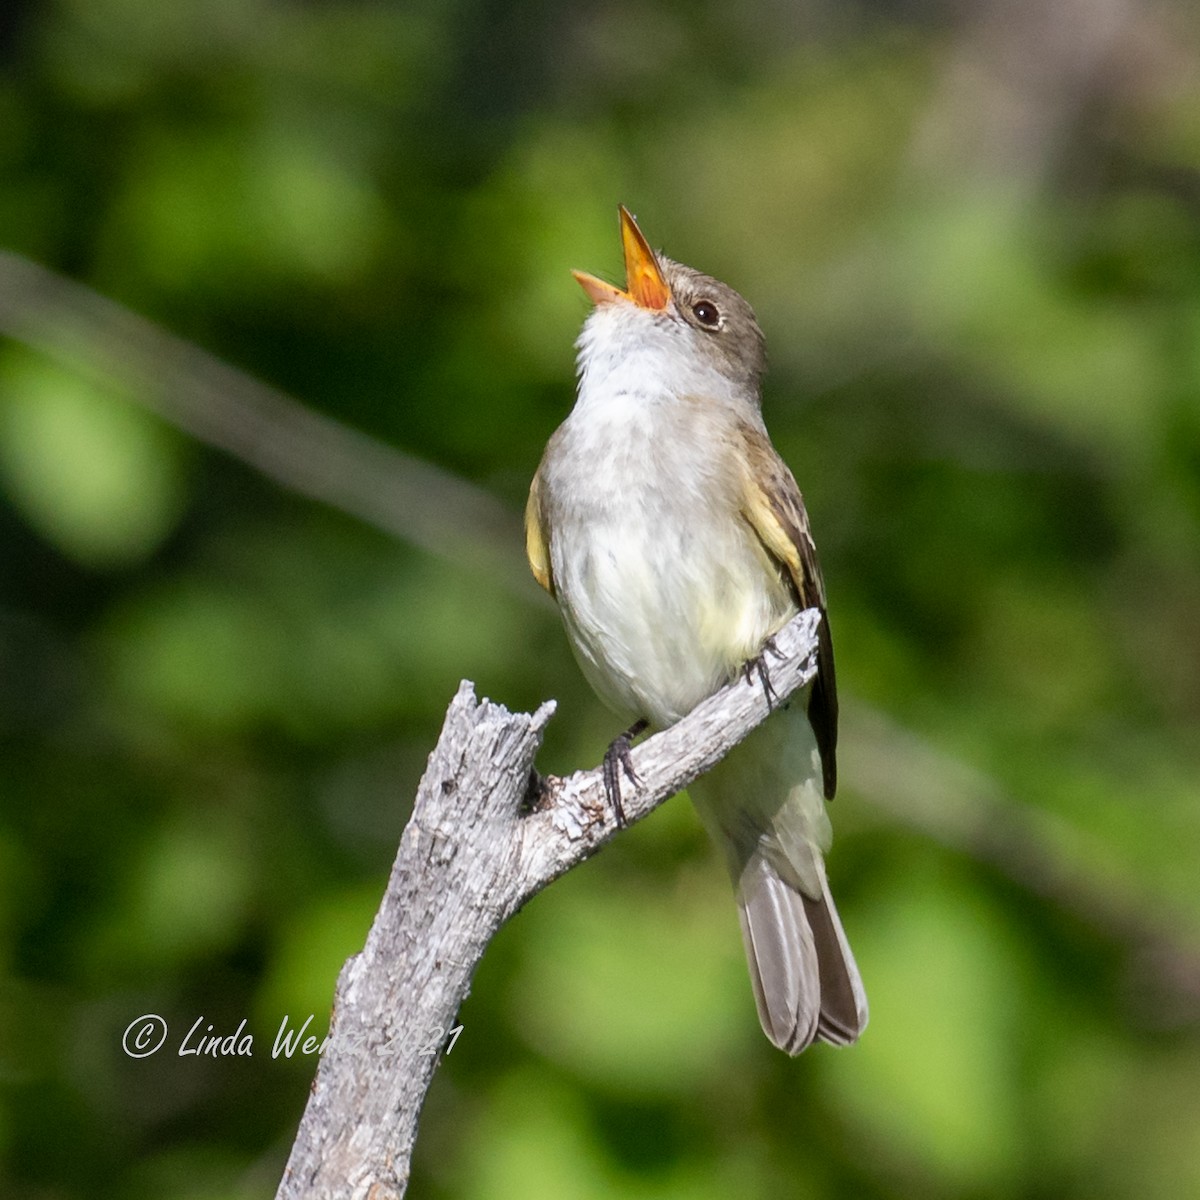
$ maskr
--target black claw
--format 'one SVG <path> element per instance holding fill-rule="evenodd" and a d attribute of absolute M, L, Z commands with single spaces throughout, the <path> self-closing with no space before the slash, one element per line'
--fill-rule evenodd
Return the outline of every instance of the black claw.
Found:
<path fill-rule="evenodd" d="M 771 683 L 766 659 L 768 654 L 772 654 L 781 660 L 785 658 L 776 645 L 773 636 L 764 642 L 760 653 L 746 662 L 743 667 L 742 674 L 747 683 L 753 685 L 756 677 L 763 689 L 770 713 L 779 699 Z"/>
<path fill-rule="evenodd" d="M 779 661 L 784 661 L 787 656 L 778 648 L 774 634 L 764 641 L 762 649 L 763 656 L 768 653 L 772 655 Z"/>
<path fill-rule="evenodd" d="M 633 765 L 631 751 L 632 741 L 649 726 L 647 719 L 641 719 L 611 742 L 605 754 L 602 771 L 607 801 L 613 810 L 617 827 L 625 827 L 626 819 L 621 800 L 621 770 L 636 788 L 640 782 Z"/>

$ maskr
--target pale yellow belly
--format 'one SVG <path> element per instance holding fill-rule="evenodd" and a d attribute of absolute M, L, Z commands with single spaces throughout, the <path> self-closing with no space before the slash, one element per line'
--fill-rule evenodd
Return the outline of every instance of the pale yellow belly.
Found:
<path fill-rule="evenodd" d="M 560 532 L 552 549 L 556 587 L 567 630 L 584 672 L 604 701 L 625 718 L 645 717 L 658 727 L 675 722 L 732 676 L 795 611 L 794 601 L 747 526 L 735 516 L 723 519 L 691 511 L 679 522 L 627 519 Z"/>

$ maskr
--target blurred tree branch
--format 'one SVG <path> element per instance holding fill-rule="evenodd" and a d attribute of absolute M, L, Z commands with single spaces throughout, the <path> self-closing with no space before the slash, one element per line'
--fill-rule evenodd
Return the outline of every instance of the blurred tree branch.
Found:
<path fill-rule="evenodd" d="M 1042 183 L 1069 139 L 1071 127 L 1096 93 L 1118 73 L 1132 40 L 1143 34 L 1147 9 L 1139 0 L 1064 0 L 1051 6 L 1027 0 L 998 0 L 990 4 L 965 6 L 962 25 L 939 86 L 918 129 L 910 157 L 919 177 L 960 186 L 962 182 L 1001 181 L 1002 194 L 1024 202 Z"/>
<path fill-rule="evenodd" d="M 329 505 L 450 562 L 484 574 L 527 599 L 550 603 L 532 581 L 517 547 L 522 544 L 519 518 L 493 497 L 452 474 L 315 411 L 92 290 L 12 252 L 0 251 L 0 333 L 101 385 L 112 388 L 205 444 L 225 451 L 291 491 Z"/>
<path fill-rule="evenodd" d="M 533 895 L 606 844 L 617 834 L 599 769 L 538 781 L 532 764 L 555 704 L 547 702 L 534 714 L 514 714 L 486 700 L 477 703 L 472 685 L 464 681 L 452 703 L 419 789 L 379 910 L 363 951 L 347 962 L 338 979 L 331 1035 L 277 1195 L 278 1200 L 318 1197 L 340 1200 L 393 1200 L 405 1193 L 420 1107 L 476 967 L 497 930 Z M 758 679 L 740 676 L 677 723 L 632 750 L 638 784 L 622 802 L 627 822 L 637 821 L 709 768 L 769 715 L 770 705 Z M 775 638 L 780 661 L 772 656 L 771 687 L 781 703 L 815 675 L 817 611 L 800 613 Z"/>
<path fill-rule="evenodd" d="M 1086 833 L 1048 812 L 1022 803 L 986 774 L 943 753 L 884 714 L 857 702 L 846 710 L 841 755 L 850 784 L 869 802 L 900 824 L 915 829 L 930 840 L 987 865 L 1040 898 L 1122 944 L 1127 956 L 1126 969 L 1144 1016 L 1164 1026 L 1188 1023 L 1200 1012 L 1200 952 L 1185 931 L 1188 924 L 1181 914 L 1172 914 L 1119 879 L 1100 873 L 1095 864 L 1103 857 L 1087 844 Z"/>

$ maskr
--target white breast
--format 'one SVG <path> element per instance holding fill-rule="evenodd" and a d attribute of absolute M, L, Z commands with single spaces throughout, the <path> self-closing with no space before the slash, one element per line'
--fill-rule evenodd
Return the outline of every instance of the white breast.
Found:
<path fill-rule="evenodd" d="M 626 718 L 646 717 L 659 726 L 673 723 L 728 679 L 795 610 L 790 594 L 741 515 L 731 441 L 734 426 L 727 406 L 657 394 L 643 373 L 636 383 L 590 396 L 585 375 L 578 406 L 557 435 L 558 451 L 545 479 L 554 516 L 550 544 L 553 578 L 569 636 L 588 679 L 606 702 Z"/>

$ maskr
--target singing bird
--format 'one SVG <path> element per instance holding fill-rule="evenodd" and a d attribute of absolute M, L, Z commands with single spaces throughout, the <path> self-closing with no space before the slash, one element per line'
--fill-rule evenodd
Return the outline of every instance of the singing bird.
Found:
<path fill-rule="evenodd" d="M 551 437 L 532 484 L 526 511 L 527 554 L 535 578 L 556 600 L 579 665 L 602 701 L 635 728 L 670 726 L 762 654 L 772 635 L 802 608 L 820 608 L 818 674 L 806 692 L 779 709 L 689 790 L 692 801 L 727 862 L 733 880 L 758 1015 L 768 1039 L 792 1055 L 819 1039 L 842 1046 L 858 1039 L 869 1016 L 862 981 L 829 891 L 823 860 L 832 836 L 825 804 L 836 788 L 837 698 L 823 582 L 801 492 L 769 439 L 761 413 L 760 384 L 765 365 L 764 338 L 750 305 L 728 285 L 654 252 L 624 205 L 619 215 L 627 275 L 624 290 L 582 271 L 573 275 L 594 303 L 578 342 L 578 395 L 570 415 Z M 615 784 L 614 756 L 628 755 L 628 741 L 618 738 L 606 759 Z"/>

